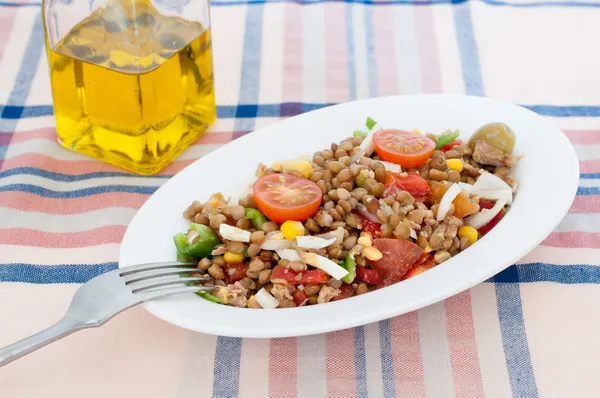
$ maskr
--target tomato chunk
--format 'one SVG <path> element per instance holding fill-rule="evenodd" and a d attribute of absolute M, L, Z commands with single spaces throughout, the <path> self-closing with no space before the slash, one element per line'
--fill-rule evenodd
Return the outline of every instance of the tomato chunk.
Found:
<path fill-rule="evenodd" d="M 355 290 L 355 289 L 352 284 L 350 284 L 344 283 L 340 288 L 340 293 L 331 300 L 334 301 L 345 299 L 350 297 L 354 294 Z"/>
<path fill-rule="evenodd" d="M 443 147 L 440 149 L 443 151 L 447 151 L 457 146 L 459 146 L 462 144 L 462 140 L 460 138 L 456 138 L 456 139 L 447 144 Z"/>
<path fill-rule="evenodd" d="M 505 209 L 501 209 L 501 211 L 493 218 L 486 224 L 478 229 L 479 234 L 482 236 L 486 235 L 489 231 L 495 227 L 503 217 L 505 213 Z M 493 202 L 485 199 L 481 199 L 479 204 L 482 209 L 491 209 L 496 204 Z"/>
<path fill-rule="evenodd" d="M 226 264 L 225 275 L 226 281 L 228 284 L 232 284 L 246 277 L 246 275 L 249 265 L 246 263 L 241 263 L 237 264 Z"/>
<path fill-rule="evenodd" d="M 426 254 L 424 259 L 424 261 L 419 262 L 412 267 L 400 280 L 405 280 L 415 276 L 435 267 L 437 264 L 431 254 Z"/>
<path fill-rule="evenodd" d="M 391 172 L 387 172 L 386 176 L 385 185 L 384 197 L 394 196 L 401 191 L 408 191 L 414 198 L 424 197 L 431 193 L 429 185 L 426 180 L 416 173 L 409 173 L 405 175 Z"/>
<path fill-rule="evenodd" d="M 380 238 L 373 241 L 373 246 L 377 248 L 383 255 L 382 259 L 375 261 L 370 261 L 371 268 L 378 271 L 380 275 L 380 280 L 377 287 L 388 286 L 399 281 L 417 261 L 423 253 L 423 250 L 416 244 L 408 240 L 396 239 L 384 239 Z"/>
<path fill-rule="evenodd" d="M 378 270 L 365 268 L 366 267 L 357 267 L 357 279 L 363 282 L 370 284 L 378 285 L 380 282 L 380 274 Z"/>
<path fill-rule="evenodd" d="M 294 284 L 320 284 L 329 282 L 329 276 L 323 271 L 319 269 L 299 272 L 280 266 L 273 267 L 271 278 L 272 281 L 279 280 Z"/>
<path fill-rule="evenodd" d="M 373 142 L 378 156 L 383 160 L 398 164 L 405 168 L 413 168 L 424 164 L 431 156 L 435 148 L 435 143 L 425 136 L 415 132 L 387 129 L 389 130 L 380 130 L 373 135 Z"/>
<path fill-rule="evenodd" d="M 470 200 L 468 195 L 464 192 L 462 190 L 454 200 L 455 210 L 453 215 L 461 219 L 478 211 L 478 206 Z M 429 181 L 429 185 L 431 190 L 431 194 L 427 196 L 427 200 L 428 204 L 432 205 L 440 202 L 443 196 L 446 192 L 448 188 L 438 181 Z"/>
<path fill-rule="evenodd" d="M 298 307 L 307 302 L 308 298 L 308 297 L 304 291 L 304 290 L 299 289 L 295 289 L 292 294 L 292 297 L 294 302 Z"/>
<path fill-rule="evenodd" d="M 381 228 L 380 224 L 374 222 L 369 220 L 358 212 L 353 212 L 359 217 L 362 227 L 362 231 L 368 232 L 373 236 L 371 237 L 377 238 L 381 236 Z"/>
<path fill-rule="evenodd" d="M 254 184 L 253 191 L 253 198 L 259 210 L 269 219 L 278 223 L 282 223 L 289 220 L 300 221 L 305 221 L 316 213 L 321 203 L 322 197 L 321 189 L 313 182 L 307 179 L 298 177 L 288 174 L 270 174 L 262 177 Z"/>

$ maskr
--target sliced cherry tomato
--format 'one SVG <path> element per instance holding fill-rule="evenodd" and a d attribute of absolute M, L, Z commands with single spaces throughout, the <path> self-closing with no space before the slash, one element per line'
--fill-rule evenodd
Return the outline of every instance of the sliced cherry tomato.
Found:
<path fill-rule="evenodd" d="M 424 272 L 436 266 L 437 264 L 433 258 L 432 254 L 426 254 L 423 256 L 421 256 L 421 260 L 410 269 L 400 280 L 405 280 L 415 276 Z"/>
<path fill-rule="evenodd" d="M 237 264 L 226 264 L 225 277 L 228 284 L 232 284 L 243 279 L 246 275 L 249 265 L 246 263 L 241 263 Z"/>
<path fill-rule="evenodd" d="M 435 148 L 435 143 L 425 136 L 414 132 L 399 130 L 380 130 L 373 135 L 373 141 L 377 154 L 382 160 L 392 162 L 400 165 L 405 168 L 413 168 L 424 164 L 431 156 Z"/>
<path fill-rule="evenodd" d="M 305 221 L 316 213 L 320 205 L 322 198 L 322 193 L 319 187 L 313 181 L 287 174 L 270 174 L 262 177 L 254 184 L 253 193 L 253 198 L 259 210 L 269 219 L 278 223 L 282 223 L 289 220 L 300 221 Z"/>
<path fill-rule="evenodd" d="M 419 198 L 423 198 L 431 193 L 430 188 L 426 180 L 416 173 L 400 174 L 391 172 L 387 172 L 386 175 L 384 197 L 394 196 L 401 191 L 408 191 L 415 199 Z"/>
<path fill-rule="evenodd" d="M 458 138 L 441 148 L 442 151 L 447 151 L 457 146 L 459 146 L 462 144 L 462 140 Z"/>
<path fill-rule="evenodd" d="M 292 296 L 293 300 L 297 307 L 298 307 L 305 303 L 308 299 L 308 297 L 304 291 L 304 290 L 299 289 L 295 289 L 292 294 Z"/>
<path fill-rule="evenodd" d="M 276 280 L 280 280 L 294 284 L 321 284 L 329 282 L 329 276 L 323 271 L 319 269 L 299 272 L 280 266 L 273 267 L 271 278 L 272 281 Z"/>
<path fill-rule="evenodd" d="M 358 212 L 354 212 L 359 218 L 360 219 L 360 223 L 362 226 L 362 231 L 368 232 L 370 233 L 372 237 L 377 238 L 381 236 L 381 228 L 380 224 L 371 221 L 359 213 Z"/>
<path fill-rule="evenodd" d="M 343 284 L 340 288 L 340 293 L 331 300 L 334 301 L 345 299 L 350 297 L 354 295 L 355 289 L 352 284 Z"/>
<path fill-rule="evenodd" d="M 370 284 L 379 285 L 381 277 L 380 276 L 380 272 L 374 269 L 368 269 L 364 267 L 359 266 L 357 269 L 357 279 L 363 282 Z"/>
<path fill-rule="evenodd" d="M 408 271 L 419 259 L 424 251 L 417 245 L 409 240 L 395 239 L 384 239 L 380 238 L 373 241 L 373 246 L 379 250 L 383 255 L 382 259 L 370 262 L 371 268 L 378 271 L 380 275 L 380 281 L 377 287 L 384 287 L 400 281 L 401 279 Z"/>
<path fill-rule="evenodd" d="M 486 235 L 490 230 L 496 226 L 505 214 L 505 210 L 501 208 L 501 211 L 493 218 L 486 224 L 478 229 L 479 234 L 482 236 Z M 481 199 L 479 204 L 482 209 L 491 209 L 496 204 L 493 202 L 485 199 Z"/>

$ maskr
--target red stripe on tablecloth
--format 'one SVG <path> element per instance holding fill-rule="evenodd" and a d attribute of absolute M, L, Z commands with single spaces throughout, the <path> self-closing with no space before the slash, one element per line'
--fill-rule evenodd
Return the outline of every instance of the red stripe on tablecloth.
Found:
<path fill-rule="evenodd" d="M 394 363 L 395 388 L 397 395 L 401 397 L 425 397 L 425 392 L 424 375 L 419 334 L 418 319 L 417 312 L 411 312 L 391 319 L 390 325 L 393 365 Z"/>
<path fill-rule="evenodd" d="M 396 59 L 396 47 L 394 31 L 393 13 L 389 7 L 372 7 L 374 53 L 377 61 L 376 66 L 377 92 L 379 96 L 398 94 L 398 81 Z"/>
<path fill-rule="evenodd" d="M 440 70 L 440 62 L 437 47 L 437 41 L 434 27 L 433 10 L 429 7 L 414 7 L 415 23 L 416 37 L 417 37 L 420 68 L 421 73 L 422 91 L 426 93 L 437 92 L 441 92 L 442 84 Z"/>
<path fill-rule="evenodd" d="M 297 338 L 280 338 L 271 340 L 271 344 L 269 358 L 269 398 L 295 398 L 297 389 L 296 385 L 297 381 Z"/>
<path fill-rule="evenodd" d="M 571 213 L 600 213 L 600 195 L 582 195 L 580 196 L 576 196 L 572 205 L 569 211 Z"/>
<path fill-rule="evenodd" d="M 43 197 L 29 193 L 14 191 L 9 192 L 0 192 L 0 206 L 25 211 L 40 212 L 50 214 L 74 214 L 87 212 L 112 207 L 122 207 L 138 209 L 147 199 L 149 195 L 117 192 L 100 194 L 84 197 L 68 199 L 60 199 Z"/>
<path fill-rule="evenodd" d="M 294 3 L 285 3 L 285 9 L 284 22 L 286 27 L 284 35 L 284 46 L 283 85 L 282 96 L 284 102 L 294 102 L 302 100 L 303 90 L 303 39 L 302 8 L 298 5 Z"/>
<path fill-rule="evenodd" d="M 17 9 L 16 7 L 12 8 L 11 7 L 7 8 L 2 8 L 2 12 L 0 16 L 0 61 L 2 60 L 4 53 L 5 47 L 9 40 L 12 30 L 14 20 Z"/>
<path fill-rule="evenodd" d="M 127 172 L 123 170 L 102 162 L 93 160 L 60 160 L 41 154 L 29 153 L 10 158 L 5 160 L 2 166 L 2 170 L 6 170 L 23 167 L 28 167 L 37 168 L 52 172 L 70 175 L 78 175 L 96 172 Z M 185 160 L 177 160 L 170 164 L 157 175 L 171 175 L 175 174 L 195 161 L 195 159 L 189 159 Z"/>
<path fill-rule="evenodd" d="M 482 379 L 477 350 L 471 305 L 470 291 L 466 291 L 445 300 L 448 340 L 454 383 L 455 393 L 457 397 L 481 397 L 484 395 L 483 390 Z"/>
<path fill-rule="evenodd" d="M 563 131 L 571 142 L 572 144 L 577 145 L 600 144 L 600 130 L 563 130 Z"/>
<path fill-rule="evenodd" d="M 326 99 L 327 103 L 333 103 L 344 102 L 348 100 L 348 79 L 347 64 L 346 41 L 346 30 L 345 11 L 346 3 L 327 3 L 324 5 L 326 18 L 325 37 L 326 59 Z"/>
<path fill-rule="evenodd" d="M 600 233 L 594 232 L 568 231 L 570 232 L 554 232 L 547 237 L 542 243 L 542 245 L 547 246 L 563 248 L 600 248 Z"/>
<path fill-rule="evenodd" d="M 354 331 L 352 328 L 326 334 L 326 363 L 327 385 L 327 398 L 342 398 L 353 397 L 357 395 L 356 386 L 355 351 Z"/>
<path fill-rule="evenodd" d="M 580 171 L 582 173 L 596 173 L 600 172 L 600 159 L 595 159 L 591 160 L 579 161 Z"/>
<path fill-rule="evenodd" d="M 4 229 L 0 235 L 0 244 L 47 248 L 73 248 L 94 246 L 103 244 L 120 243 L 127 227 L 123 226 L 105 226 L 85 231 L 73 232 L 44 232 L 30 229 L 16 228 Z"/>

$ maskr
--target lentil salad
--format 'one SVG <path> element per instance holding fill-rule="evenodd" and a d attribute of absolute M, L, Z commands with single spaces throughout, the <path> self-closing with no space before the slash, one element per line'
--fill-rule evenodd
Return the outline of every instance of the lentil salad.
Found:
<path fill-rule="evenodd" d="M 437 135 L 381 128 L 374 120 L 367 118 L 367 131 L 355 131 L 353 135 L 307 157 L 258 166 L 255 180 L 248 192 L 226 199 L 222 193 L 213 194 L 205 203 L 194 201 L 183 213 L 184 218 L 191 221 L 189 231 L 174 236 L 179 261 L 198 261 L 198 273 L 211 277 L 206 284 L 220 287 L 214 294 L 202 293 L 203 298 L 218 303 L 247 308 L 283 308 L 326 303 L 366 293 L 413 277 L 434 267 L 466 249 L 487 233 L 501 220 L 511 202 L 519 184 L 508 175 L 519 159 L 512 154 L 516 137 L 509 127 L 501 123 L 492 123 L 479 128 L 466 143 L 461 142 L 458 130 Z"/>

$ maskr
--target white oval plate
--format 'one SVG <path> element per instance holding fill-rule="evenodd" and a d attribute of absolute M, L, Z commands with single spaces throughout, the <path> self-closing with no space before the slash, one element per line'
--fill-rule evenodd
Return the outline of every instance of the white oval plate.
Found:
<path fill-rule="evenodd" d="M 257 164 L 312 154 L 350 135 L 354 129 L 362 128 L 368 115 L 387 128 L 418 129 L 424 132 L 441 132 L 449 128 L 459 128 L 463 139 L 484 123 L 499 121 L 507 123 L 517 134 L 516 152 L 525 155 L 516 169 L 515 176 L 519 181 L 519 190 L 510 211 L 491 232 L 469 249 L 437 267 L 416 277 L 380 290 L 336 302 L 299 308 L 266 310 L 253 310 L 213 304 L 192 294 L 153 301 L 143 305 L 149 312 L 166 321 L 194 331 L 226 336 L 264 338 L 308 335 L 343 329 L 378 321 L 415 310 L 444 299 L 480 283 L 508 267 L 538 245 L 556 227 L 568 210 L 575 196 L 579 177 L 578 161 L 571 144 L 557 127 L 535 113 L 515 105 L 484 98 L 449 95 L 414 95 L 377 98 L 342 104 L 307 113 L 261 129 L 234 141 L 198 160 L 165 183 L 140 209 L 127 229 L 120 251 L 120 266 L 159 261 L 173 261 L 176 255 L 172 235 L 187 230 L 188 224 L 182 217 L 183 210 L 194 200 L 205 201 L 212 192 L 232 193 L 252 176 Z"/>

